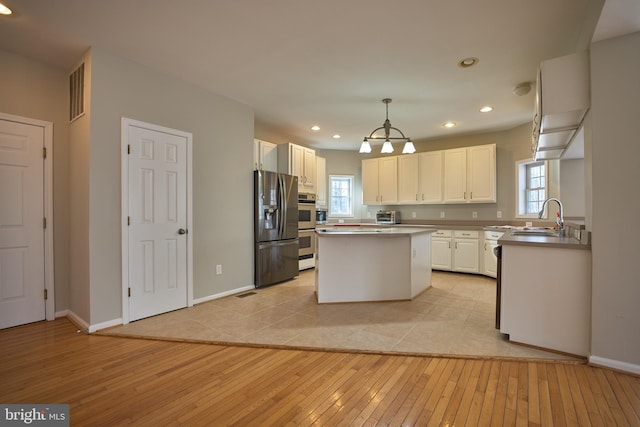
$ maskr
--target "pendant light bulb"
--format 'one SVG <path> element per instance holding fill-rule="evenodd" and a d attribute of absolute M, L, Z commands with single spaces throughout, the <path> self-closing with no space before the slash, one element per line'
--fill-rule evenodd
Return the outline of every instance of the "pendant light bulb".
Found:
<path fill-rule="evenodd" d="M 386 140 L 383 145 L 381 151 L 381 153 L 392 153 L 393 151 L 393 147 L 389 140 Z"/>
<path fill-rule="evenodd" d="M 415 153 L 416 150 L 414 145 L 412 141 L 410 140 L 408 140 L 405 144 L 402 151 L 403 154 L 410 154 Z"/>
<path fill-rule="evenodd" d="M 360 148 L 359 153 L 371 153 L 372 150 L 370 145 L 367 139 L 364 139 L 362 143 Z"/>

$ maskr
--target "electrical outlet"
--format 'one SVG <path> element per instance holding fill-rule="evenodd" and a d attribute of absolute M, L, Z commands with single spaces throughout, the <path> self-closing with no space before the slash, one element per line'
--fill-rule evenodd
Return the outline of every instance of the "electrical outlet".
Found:
<path fill-rule="evenodd" d="M 416 218 L 416 212 L 412 212 L 412 214 L 411 212 L 412 218 Z"/>
<path fill-rule="evenodd" d="M 338 222 L 339 223 L 341 224 L 345 222 L 344 221 L 343 219 L 339 219 Z"/>
<path fill-rule="evenodd" d="M 440 218 L 445 218 L 445 211 L 441 211 L 440 214 Z"/>
<path fill-rule="evenodd" d="M 501 211 L 497 211 L 497 218 L 502 218 L 502 213 Z"/>
<path fill-rule="evenodd" d="M 220 264 L 216 265 L 216 275 L 222 275 L 222 266 L 223 265 Z"/>
<path fill-rule="evenodd" d="M 367 211 L 367 218 L 371 218 L 371 212 L 369 211 Z"/>
<path fill-rule="evenodd" d="M 478 218 L 478 214 L 477 211 L 473 211 L 472 214 L 472 218 L 476 219 Z"/>
<path fill-rule="evenodd" d="M 525 226 L 528 227 L 532 227 L 533 223 L 532 225 L 532 222 L 528 221 L 526 223 L 525 221 Z"/>

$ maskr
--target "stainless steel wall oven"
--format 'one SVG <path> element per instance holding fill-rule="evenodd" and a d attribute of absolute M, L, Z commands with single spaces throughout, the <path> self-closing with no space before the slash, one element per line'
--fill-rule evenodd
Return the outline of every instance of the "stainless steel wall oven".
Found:
<path fill-rule="evenodd" d="M 298 217 L 299 253 L 299 270 L 302 270 L 315 267 L 315 238 L 316 216 L 316 209 L 315 204 L 317 195 L 309 193 L 298 193 Z"/>

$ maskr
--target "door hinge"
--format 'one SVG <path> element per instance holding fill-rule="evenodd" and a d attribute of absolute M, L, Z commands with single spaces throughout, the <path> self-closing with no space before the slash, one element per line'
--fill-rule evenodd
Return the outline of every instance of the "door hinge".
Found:
<path fill-rule="evenodd" d="M 128 144 L 127 149 L 127 154 L 130 154 L 131 150 L 131 148 L 130 144 Z"/>
<path fill-rule="evenodd" d="M 44 299 L 47 300 L 48 298 L 48 290 L 46 289 L 44 289 Z"/>
<path fill-rule="evenodd" d="M 47 155 L 46 147 L 43 147 L 43 159 L 46 159 L 46 153 Z"/>
<path fill-rule="evenodd" d="M 131 289 L 129 286 L 128 291 L 128 297 L 131 297 Z"/>
<path fill-rule="evenodd" d="M 43 218 L 43 228 L 46 229 L 47 227 L 47 223 L 46 218 L 47 217 Z"/>

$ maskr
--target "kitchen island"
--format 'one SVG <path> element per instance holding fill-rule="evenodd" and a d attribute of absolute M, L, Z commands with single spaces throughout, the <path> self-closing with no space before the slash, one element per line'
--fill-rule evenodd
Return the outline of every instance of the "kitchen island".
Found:
<path fill-rule="evenodd" d="M 316 230 L 316 296 L 319 303 L 407 300 L 411 299 L 431 286 L 431 235 L 435 230 L 430 228 L 404 227 L 338 227 Z"/>

